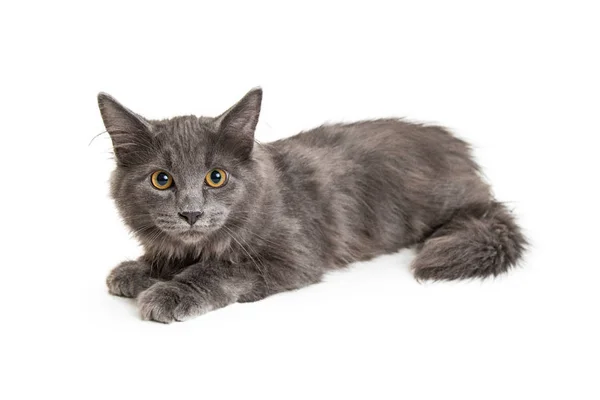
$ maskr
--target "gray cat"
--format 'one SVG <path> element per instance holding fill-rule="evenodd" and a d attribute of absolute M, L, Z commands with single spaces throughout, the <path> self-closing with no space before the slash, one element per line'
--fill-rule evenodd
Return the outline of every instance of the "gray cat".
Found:
<path fill-rule="evenodd" d="M 148 120 L 122 106 L 107 94 L 97 96 L 102 117 L 113 143 L 117 166 L 113 174 L 111 193 L 124 220 L 144 246 L 145 254 L 140 259 L 119 264 L 106 279 L 110 294 L 137 298 L 142 318 L 166 323 L 181 321 L 236 302 L 249 302 L 319 282 L 326 272 L 414 245 L 419 251 L 411 266 L 417 279 L 449 280 L 499 275 L 517 263 L 527 243 L 509 210 L 493 197 L 470 154 L 469 146 L 440 127 L 415 124 L 395 119 L 384 119 L 345 124 L 325 125 L 273 143 L 262 144 L 253 140 L 261 106 L 262 90 L 257 87 L 217 118 L 185 116 L 160 121 Z"/>

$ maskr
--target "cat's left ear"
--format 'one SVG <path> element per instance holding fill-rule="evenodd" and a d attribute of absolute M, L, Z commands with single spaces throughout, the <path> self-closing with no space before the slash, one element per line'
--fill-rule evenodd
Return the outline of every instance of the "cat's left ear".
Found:
<path fill-rule="evenodd" d="M 216 119 L 219 128 L 220 134 L 224 136 L 227 142 L 234 144 L 234 148 L 243 156 L 249 155 L 253 147 L 255 130 L 257 125 L 260 113 L 262 97 L 262 89 L 257 87 L 248 92 L 243 98 L 232 107 Z"/>

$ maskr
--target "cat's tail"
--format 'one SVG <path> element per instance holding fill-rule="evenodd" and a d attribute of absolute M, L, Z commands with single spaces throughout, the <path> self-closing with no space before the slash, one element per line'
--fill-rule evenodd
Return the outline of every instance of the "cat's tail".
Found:
<path fill-rule="evenodd" d="M 505 272 L 517 264 L 527 245 L 527 241 L 509 210 L 501 203 L 493 201 L 486 204 L 471 205 L 460 210 L 446 223 L 438 229 L 422 243 L 419 252 L 412 265 L 415 276 L 418 280 L 430 279 L 435 280 L 450 280 L 494 276 Z"/>

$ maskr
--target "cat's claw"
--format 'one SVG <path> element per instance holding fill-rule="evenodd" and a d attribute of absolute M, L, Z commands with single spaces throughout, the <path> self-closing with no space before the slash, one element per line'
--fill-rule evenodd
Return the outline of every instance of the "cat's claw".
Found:
<path fill-rule="evenodd" d="M 212 308 L 206 306 L 199 297 L 198 293 L 194 292 L 189 286 L 176 282 L 171 281 L 169 282 L 160 282 L 155 284 L 140 294 L 138 298 L 138 305 L 142 319 L 165 323 L 170 323 L 174 321 L 183 321 L 207 312 Z"/>
<path fill-rule="evenodd" d="M 137 261 L 127 261 L 122 263 L 111 271 L 107 278 L 106 282 L 110 294 L 124 297 L 133 298 L 137 296 L 141 292 L 151 286 L 157 280 L 150 278 L 146 266 Z"/>

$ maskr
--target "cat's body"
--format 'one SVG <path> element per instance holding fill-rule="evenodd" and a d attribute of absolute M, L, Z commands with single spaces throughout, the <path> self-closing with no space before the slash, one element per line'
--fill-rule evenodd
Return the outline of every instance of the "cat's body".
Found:
<path fill-rule="evenodd" d="M 104 94 L 99 97 L 103 117 L 114 144 L 118 163 L 111 191 L 127 224 L 136 232 L 147 252 L 140 260 L 121 264 L 108 277 L 110 293 L 137 298 L 144 318 L 165 322 L 182 320 L 237 301 L 254 301 L 278 292 L 299 288 L 319 281 L 326 271 L 415 245 L 420 249 L 412 267 L 418 279 L 454 279 L 497 275 L 518 261 L 526 242 L 506 207 L 495 201 L 471 157 L 468 145 L 443 129 L 391 119 L 323 126 L 274 143 L 259 144 L 252 141 L 263 92 L 253 91 L 219 118 L 180 117 L 164 121 L 148 121 L 124 108 Z M 148 178 L 154 170 L 167 171 L 175 183 L 164 191 L 149 186 Z M 228 175 L 227 184 L 215 189 L 204 184 L 202 177 L 215 168 Z M 197 222 L 182 222 L 178 213 L 195 209 L 202 213 Z"/>

